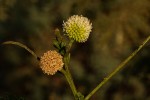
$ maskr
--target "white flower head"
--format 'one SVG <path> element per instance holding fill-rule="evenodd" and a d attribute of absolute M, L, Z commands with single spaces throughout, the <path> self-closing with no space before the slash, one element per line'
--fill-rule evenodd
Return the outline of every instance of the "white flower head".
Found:
<path fill-rule="evenodd" d="M 88 38 L 92 28 L 92 23 L 90 23 L 89 19 L 85 17 L 77 15 L 74 15 L 70 17 L 67 21 L 63 23 L 63 31 L 67 33 L 65 34 L 70 38 L 78 42 L 83 42 L 87 41 Z"/>

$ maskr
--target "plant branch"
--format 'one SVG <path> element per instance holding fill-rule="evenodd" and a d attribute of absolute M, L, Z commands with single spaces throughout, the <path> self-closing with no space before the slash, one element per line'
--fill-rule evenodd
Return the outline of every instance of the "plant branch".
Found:
<path fill-rule="evenodd" d="M 76 99 L 77 94 L 77 90 L 74 83 L 72 76 L 69 69 L 70 55 L 70 53 L 69 52 L 74 41 L 72 40 L 71 39 L 66 49 L 66 53 L 64 57 L 64 61 L 65 67 L 64 65 L 65 69 L 61 70 L 61 71 L 65 76 L 67 80 L 67 81 L 69 84 L 73 93 L 73 94 Z"/>
<path fill-rule="evenodd" d="M 117 72 L 121 70 L 121 68 L 122 68 L 135 56 L 146 44 L 146 42 L 147 44 L 150 39 L 150 36 L 148 36 L 138 48 L 139 49 L 137 49 L 127 58 L 118 66 L 115 70 L 106 77 L 104 79 L 94 90 L 85 97 L 85 100 L 89 100 L 92 95 L 96 92 L 106 83 L 107 83 L 107 81 L 111 79 Z"/>
<path fill-rule="evenodd" d="M 30 49 L 25 45 L 21 43 L 13 41 L 7 41 L 2 43 L 3 45 L 10 44 L 16 45 L 21 47 L 28 51 L 30 53 L 37 59 L 39 59 L 39 57 Z"/>
<path fill-rule="evenodd" d="M 63 68 L 61 71 L 65 76 L 70 87 L 73 93 L 74 97 L 76 97 L 77 91 L 72 78 L 70 73 L 69 72 L 64 70 Z"/>

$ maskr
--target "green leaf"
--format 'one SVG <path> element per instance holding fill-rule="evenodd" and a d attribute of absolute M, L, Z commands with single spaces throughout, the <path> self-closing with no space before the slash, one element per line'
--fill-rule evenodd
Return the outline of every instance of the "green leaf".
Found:
<path fill-rule="evenodd" d="M 53 45 L 56 49 L 60 49 L 60 46 L 58 41 L 56 40 L 53 41 Z"/>

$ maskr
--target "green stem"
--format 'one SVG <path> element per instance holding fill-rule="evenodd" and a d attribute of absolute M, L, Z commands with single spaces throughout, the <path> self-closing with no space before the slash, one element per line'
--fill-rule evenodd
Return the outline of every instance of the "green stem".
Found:
<path fill-rule="evenodd" d="M 63 69 L 63 70 L 60 71 L 65 75 L 65 76 L 67 80 L 67 82 L 68 82 L 71 89 L 73 93 L 74 97 L 76 97 L 77 91 L 73 81 L 72 78 L 68 72 Z"/>
<path fill-rule="evenodd" d="M 70 50 L 74 41 L 75 40 L 70 40 L 68 44 L 66 52 L 69 53 Z"/>
<path fill-rule="evenodd" d="M 39 59 L 39 57 L 30 49 L 25 45 L 21 43 L 13 41 L 7 41 L 2 43 L 3 45 L 10 44 L 16 45 L 21 47 L 28 51 L 30 53 L 37 59 Z"/>
<path fill-rule="evenodd" d="M 135 50 L 132 54 L 121 63 L 115 70 L 106 77 L 104 79 L 94 90 L 85 97 L 85 100 L 89 100 L 91 96 L 99 90 L 106 82 L 110 79 L 119 71 L 120 71 L 120 69 L 124 67 L 137 53 L 141 50 L 150 39 L 150 36 L 148 36 L 144 41 L 139 47 L 139 48 Z"/>
<path fill-rule="evenodd" d="M 77 90 L 74 83 L 72 76 L 69 69 L 70 55 L 70 53 L 69 52 L 74 41 L 72 40 L 71 39 L 67 47 L 66 54 L 65 53 L 64 59 L 65 69 L 61 71 L 65 76 L 67 80 L 67 81 L 69 84 L 73 93 L 73 94 L 76 99 L 77 94 Z"/>

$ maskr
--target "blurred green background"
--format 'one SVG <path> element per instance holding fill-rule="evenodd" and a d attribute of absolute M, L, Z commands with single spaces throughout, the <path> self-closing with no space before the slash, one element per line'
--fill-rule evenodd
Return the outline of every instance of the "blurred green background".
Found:
<path fill-rule="evenodd" d="M 89 18 L 94 26 L 87 42 L 81 44 L 77 43 L 74 44 L 72 50 L 70 67 L 77 89 L 85 95 L 86 95 L 102 81 L 104 77 L 108 75 L 115 68 L 138 47 L 141 43 L 150 33 L 150 0 L 0 0 L 0 43 L 10 40 L 21 42 L 33 50 L 39 57 L 45 52 L 54 48 L 51 43 L 54 39 L 54 31 L 57 27 L 62 31 L 62 23 L 67 20 L 70 16 L 75 14 L 84 16 Z M 53 76 L 49 76 L 43 73 L 39 67 L 39 62 L 29 53 L 20 47 L 12 45 L 7 45 L 3 46 L 0 46 L 0 100 L 23 100 L 23 98 L 26 100 L 74 100 L 68 84 L 63 76 L 59 73 Z M 118 73 L 102 88 L 90 99 L 93 100 L 150 100 L 150 44 L 149 42 L 136 57 L 126 65 L 126 67 Z"/>

